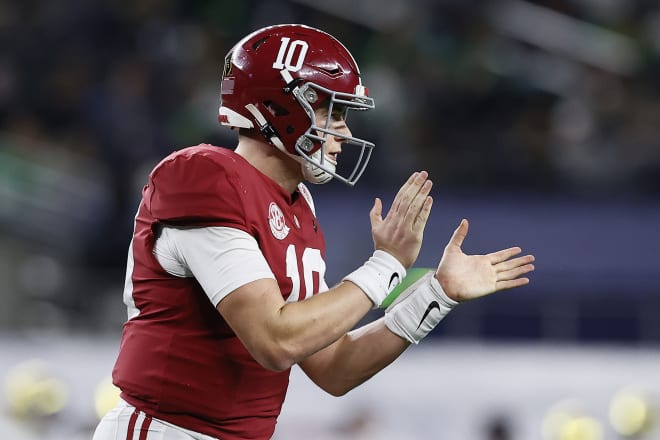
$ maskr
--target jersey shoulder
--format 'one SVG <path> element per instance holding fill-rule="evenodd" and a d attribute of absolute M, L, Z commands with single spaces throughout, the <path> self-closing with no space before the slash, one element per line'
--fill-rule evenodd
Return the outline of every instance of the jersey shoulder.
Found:
<path fill-rule="evenodd" d="M 245 161 L 229 149 L 203 144 L 174 152 L 161 161 L 150 174 L 148 183 L 143 192 L 143 199 L 148 209 L 156 220 L 169 223 L 197 225 L 232 225 L 239 226 L 244 224 L 244 217 L 241 177 L 249 173 Z"/>

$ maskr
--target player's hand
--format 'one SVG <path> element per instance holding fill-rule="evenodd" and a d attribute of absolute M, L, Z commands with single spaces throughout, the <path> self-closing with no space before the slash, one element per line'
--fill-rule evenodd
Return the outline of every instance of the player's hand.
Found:
<path fill-rule="evenodd" d="M 502 250 L 485 255 L 467 255 L 460 249 L 468 231 L 469 225 L 467 220 L 463 219 L 446 246 L 441 260 L 435 275 L 447 296 L 456 301 L 464 301 L 484 296 L 499 291 L 522 286 L 528 284 L 530 280 L 524 276 L 535 269 L 533 263 L 535 259 L 533 255 L 515 257 L 521 253 L 520 247 L 514 247 Z"/>
<path fill-rule="evenodd" d="M 422 242 L 424 229 L 429 216 L 432 204 L 432 199 L 429 195 L 432 185 L 425 170 L 412 174 L 398 192 L 386 217 L 382 219 L 382 201 L 377 197 L 371 210 L 370 215 L 373 241 L 376 249 L 386 251 L 399 260 L 403 266 L 407 268 L 411 267 L 418 257 Z"/>

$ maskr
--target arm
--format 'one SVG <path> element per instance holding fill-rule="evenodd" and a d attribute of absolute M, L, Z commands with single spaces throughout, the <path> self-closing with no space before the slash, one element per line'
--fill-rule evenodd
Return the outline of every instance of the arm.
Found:
<path fill-rule="evenodd" d="M 276 281 L 271 279 L 261 279 L 245 285 L 237 289 L 218 304 L 217 308 L 255 359 L 264 367 L 277 371 L 284 370 L 303 359 L 329 345 L 347 332 L 374 306 L 362 290 L 350 282 L 345 282 L 325 292 L 299 302 L 286 303 L 283 299 Z"/>
<path fill-rule="evenodd" d="M 385 326 L 383 317 L 346 334 L 333 344 L 307 358 L 299 364 L 301 368 L 310 379 L 318 386 L 330 394 L 336 396 L 341 396 L 369 379 L 394 361 L 410 346 L 409 342 L 393 333 Z"/>
<path fill-rule="evenodd" d="M 286 304 L 274 279 L 260 279 L 239 287 L 218 303 L 217 308 L 255 359 L 268 369 L 283 370 L 332 344 L 354 327 L 369 310 L 380 303 L 371 292 L 365 292 L 352 281 L 344 281 L 334 288 L 300 302 Z M 421 246 L 423 231 L 433 202 L 428 195 L 432 185 L 426 172 L 413 174 L 398 192 L 390 210 L 385 218 L 381 218 L 382 204 L 378 198 L 370 213 L 373 237 L 376 249 L 387 252 L 392 257 L 406 268 L 411 266 L 416 259 Z M 383 291 L 380 300 L 388 293 Z"/>
<path fill-rule="evenodd" d="M 321 388 L 333 395 L 342 395 L 359 385 L 390 364 L 413 343 L 417 343 L 431 331 L 438 323 L 457 303 L 528 284 L 530 280 L 524 276 L 534 270 L 532 255 L 514 258 L 522 251 L 516 247 L 482 255 L 467 255 L 462 252 L 461 246 L 468 232 L 468 222 L 463 220 L 446 246 L 441 261 L 435 274 L 430 273 L 402 293 L 400 299 L 387 310 L 385 317 L 349 333 L 330 346 L 304 360 L 299 364 L 308 377 Z M 437 308 L 429 309 L 429 303 L 439 303 Z"/>

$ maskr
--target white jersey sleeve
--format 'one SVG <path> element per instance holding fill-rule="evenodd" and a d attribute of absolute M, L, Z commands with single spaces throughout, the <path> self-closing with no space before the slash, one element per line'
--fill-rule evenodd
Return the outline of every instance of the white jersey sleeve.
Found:
<path fill-rule="evenodd" d="M 195 277 L 200 284 L 214 306 L 235 289 L 255 280 L 266 278 L 276 279 L 253 236 L 243 231 L 228 227 L 177 228 L 165 226 L 156 242 L 153 252 L 160 264 L 169 274 L 179 277 Z"/>

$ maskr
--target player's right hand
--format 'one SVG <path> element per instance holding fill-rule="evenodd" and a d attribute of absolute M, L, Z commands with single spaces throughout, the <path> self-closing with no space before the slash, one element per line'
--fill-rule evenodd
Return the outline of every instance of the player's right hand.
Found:
<path fill-rule="evenodd" d="M 433 200 L 429 195 L 432 185 L 432 181 L 428 179 L 428 174 L 425 170 L 412 174 L 399 190 L 386 217 L 382 219 L 382 201 L 377 197 L 370 212 L 372 233 L 375 249 L 386 251 L 396 258 L 406 269 L 412 266 L 418 257 L 423 238 L 423 234 L 431 209 Z"/>

